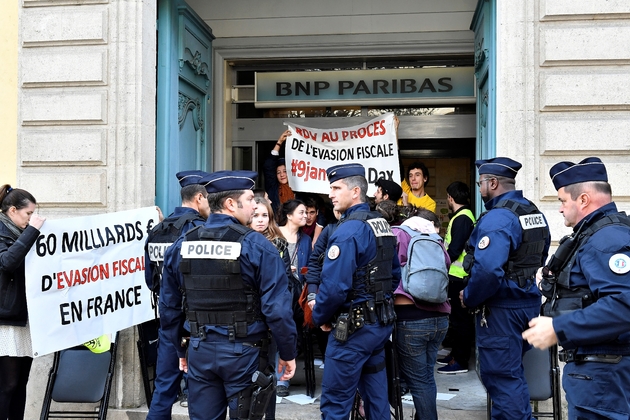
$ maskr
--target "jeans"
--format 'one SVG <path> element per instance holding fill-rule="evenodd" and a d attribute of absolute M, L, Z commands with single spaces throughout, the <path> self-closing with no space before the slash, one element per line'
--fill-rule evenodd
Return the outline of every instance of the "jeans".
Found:
<path fill-rule="evenodd" d="M 442 316 L 411 321 L 397 321 L 395 338 L 400 372 L 411 392 L 416 410 L 416 417 L 425 420 L 437 420 L 437 409 L 436 405 L 437 389 L 434 376 L 434 369 L 440 344 L 444 340 L 448 327 L 448 316 Z"/>

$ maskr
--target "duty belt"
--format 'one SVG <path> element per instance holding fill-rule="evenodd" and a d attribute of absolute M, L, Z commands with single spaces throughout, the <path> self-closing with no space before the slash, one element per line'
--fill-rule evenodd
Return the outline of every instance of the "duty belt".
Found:
<path fill-rule="evenodd" d="M 559 361 L 568 363 L 573 362 L 598 362 L 603 363 L 616 364 L 620 362 L 623 356 L 621 355 L 597 354 L 576 354 L 576 350 L 563 350 L 559 352 Z"/>

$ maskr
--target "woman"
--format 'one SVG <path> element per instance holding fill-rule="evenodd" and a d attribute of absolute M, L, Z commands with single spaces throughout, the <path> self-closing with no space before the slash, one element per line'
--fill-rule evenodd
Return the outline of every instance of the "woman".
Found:
<path fill-rule="evenodd" d="M 25 286 L 25 257 L 39 235 L 39 230 L 46 219 L 34 214 L 37 200 L 29 193 L 21 189 L 14 189 L 7 184 L 0 187 L 0 419 L 18 420 L 24 418 L 27 383 L 32 363 L 32 351 L 27 309 Z"/>
<path fill-rule="evenodd" d="M 279 151 L 283 144 L 291 134 L 291 130 L 287 130 L 282 133 L 272 151 L 270 156 L 264 161 L 263 168 L 265 189 L 272 204 L 273 209 L 278 210 L 281 205 L 287 201 L 295 198 L 295 194 L 289 185 L 286 168 L 285 159 L 280 157 Z"/>
<path fill-rule="evenodd" d="M 269 201 L 261 196 L 256 196 L 255 199 L 257 206 L 249 226 L 252 229 L 264 235 L 278 250 L 285 263 L 289 280 L 289 284 L 291 287 L 292 276 L 289 257 L 287 249 L 287 243 L 282 234 L 274 219 L 274 214 Z M 275 395 L 270 401 L 265 414 L 265 418 L 269 420 L 275 419 Z M 273 340 L 269 350 L 269 354 L 276 354 L 276 373 L 278 358 L 275 342 Z M 281 375 L 276 374 L 278 378 Z"/>
<path fill-rule="evenodd" d="M 306 225 L 307 216 L 305 204 L 300 200 L 293 199 L 286 202 L 281 206 L 278 215 L 278 224 L 283 236 L 287 240 L 292 272 L 304 283 L 304 280 L 302 272 L 302 268 L 307 267 L 312 248 L 310 237 L 302 232 L 301 228 Z"/>
<path fill-rule="evenodd" d="M 416 304 L 411 296 L 403 291 L 402 280 L 394 292 L 395 296 L 396 328 L 395 337 L 401 376 L 412 395 L 416 413 L 415 419 L 437 420 L 437 410 L 436 403 L 437 389 L 434 377 L 434 369 L 440 345 L 444 339 L 448 328 L 448 316 L 450 312 L 450 304 L 448 300 L 441 304 Z M 417 215 L 404 221 L 403 225 L 420 232 L 430 234 L 439 232 L 440 226 L 439 220 L 433 212 L 422 208 Z M 411 236 L 406 232 L 398 228 L 392 229 L 398 240 L 398 255 L 401 267 L 407 264 L 407 251 Z M 442 243 L 448 271 L 450 259 Z"/>
<path fill-rule="evenodd" d="M 311 238 L 301 231 L 301 227 L 305 226 L 307 217 L 305 204 L 300 200 L 289 200 L 280 207 L 277 219 L 282 233 L 288 244 L 288 252 L 292 274 L 299 280 L 300 288 L 304 281 L 304 276 L 303 269 L 306 269 L 312 251 Z M 282 397 L 289 396 L 289 381 L 278 381 L 277 386 L 277 395 Z M 299 298 L 302 289 L 292 291 L 293 296 Z M 303 323 L 296 319 L 296 325 L 299 329 Z M 297 291 L 297 296 L 293 293 Z"/>

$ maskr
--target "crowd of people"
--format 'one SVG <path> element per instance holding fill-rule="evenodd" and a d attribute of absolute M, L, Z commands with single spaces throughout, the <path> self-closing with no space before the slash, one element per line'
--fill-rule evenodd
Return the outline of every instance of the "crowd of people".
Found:
<path fill-rule="evenodd" d="M 445 191 L 451 218 L 442 241 L 435 201 L 425 192 L 430 170 L 419 161 L 408 166 L 402 185 L 383 177 L 377 181 L 374 198 L 367 198 L 368 183 L 363 165 L 354 163 L 332 166 L 326 171 L 330 187 L 328 206 L 318 195 L 294 192 L 288 184 L 285 164 L 279 153 L 290 132 L 283 133 L 264 166 L 265 190 L 254 190 L 258 174 L 252 171 L 178 172 L 182 203 L 153 229 L 146 243 L 166 245 L 163 259 L 147 256 L 146 283 L 159 297 L 159 343 L 155 387 L 147 419 L 171 419 L 172 404 L 186 391 L 190 419 L 275 419 L 275 396 L 289 396 L 303 328 L 312 328 L 325 361 L 320 408 L 324 419 L 348 419 L 358 392 L 367 419 L 390 419 L 385 347 L 392 341 L 404 387 L 412 394 L 416 419 L 437 419 L 435 365 L 439 374 L 467 373 L 473 347 L 478 351 L 479 375 L 492 401 L 492 419 L 531 419 L 530 397 L 523 369 L 523 355 L 534 346 L 540 348 L 561 345 L 569 418 L 630 418 L 630 330 L 626 325 L 630 310 L 630 220 L 615 207 L 605 165 L 597 158 L 558 163 L 549 171 L 565 222 L 575 232 L 561 241 L 558 252 L 548 259 L 551 237 L 545 215 L 514 186 L 521 164 L 505 156 L 476 161 L 479 191 L 487 209 L 477 220 L 470 206 L 470 188 L 462 181 L 452 182 Z M 35 213 L 36 201 L 30 193 L 4 184 L 0 189 L 0 419 L 23 419 L 28 378 L 32 359 L 25 293 L 24 261 L 45 220 Z M 441 268 L 447 273 L 448 300 L 425 303 L 404 286 L 411 240 L 419 234 L 438 238 Z M 221 244 L 199 256 L 187 243 L 213 240 Z M 450 354 L 438 359 L 438 349 L 448 343 Z"/>

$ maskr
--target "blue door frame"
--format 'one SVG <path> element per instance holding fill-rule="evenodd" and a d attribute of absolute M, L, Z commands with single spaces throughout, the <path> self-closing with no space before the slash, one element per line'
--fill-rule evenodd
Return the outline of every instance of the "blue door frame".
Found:
<path fill-rule="evenodd" d="M 496 31 L 496 5 L 495 0 L 479 0 L 471 25 L 471 29 L 474 33 L 475 63 L 475 71 L 477 95 L 477 128 L 476 159 L 488 159 L 496 156 Z M 476 209 L 478 215 L 484 210 L 482 200 L 476 200 Z M 478 193 L 478 187 L 474 190 Z"/>
<path fill-rule="evenodd" d="M 211 43 L 214 38 L 211 30 L 183 0 L 158 0 L 158 10 L 157 37 L 158 41 L 157 74 L 156 151 L 156 203 L 166 215 L 180 204 L 180 188 L 175 175 L 178 171 L 196 169 L 211 171 L 210 165 L 212 148 L 210 123 L 211 119 Z"/>

